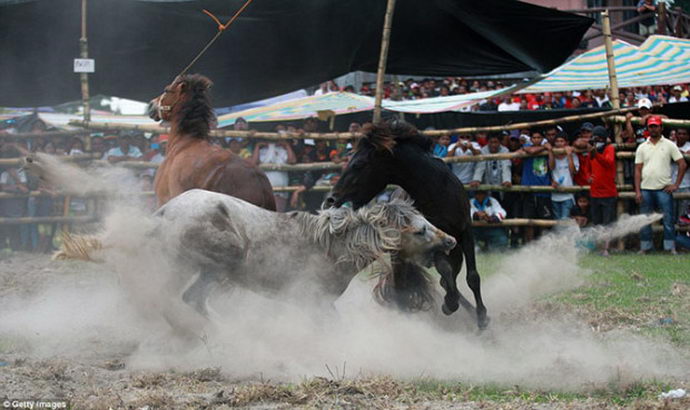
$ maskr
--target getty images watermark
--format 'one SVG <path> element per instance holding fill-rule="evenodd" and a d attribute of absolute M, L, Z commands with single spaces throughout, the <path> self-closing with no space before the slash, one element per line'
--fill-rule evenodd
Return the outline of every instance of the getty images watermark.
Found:
<path fill-rule="evenodd" d="M 66 400 L 38 399 L 12 400 L 4 399 L 2 405 L 4 409 L 67 409 L 70 403 Z"/>

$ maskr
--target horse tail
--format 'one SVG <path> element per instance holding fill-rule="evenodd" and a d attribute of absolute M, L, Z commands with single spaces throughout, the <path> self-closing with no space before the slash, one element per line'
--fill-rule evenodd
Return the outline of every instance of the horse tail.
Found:
<path fill-rule="evenodd" d="M 92 255 L 96 252 L 103 249 L 102 241 L 97 237 L 89 235 L 74 235 L 64 231 L 61 236 L 62 243 L 59 250 L 54 253 L 52 257 L 53 260 L 80 260 L 94 262 L 103 262 L 100 260 L 94 259 Z"/>
<path fill-rule="evenodd" d="M 401 311 L 414 312 L 428 310 L 432 307 L 433 295 L 431 291 L 431 283 L 424 269 L 416 263 L 406 262 L 393 259 L 392 270 L 387 274 L 381 275 L 379 281 L 374 290 L 374 294 L 377 301 L 381 304 L 394 303 Z"/>

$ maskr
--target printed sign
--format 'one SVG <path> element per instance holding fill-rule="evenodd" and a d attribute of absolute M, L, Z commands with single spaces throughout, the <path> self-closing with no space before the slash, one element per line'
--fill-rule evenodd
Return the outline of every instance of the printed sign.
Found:
<path fill-rule="evenodd" d="M 84 59 L 78 58 L 74 60 L 74 73 L 95 73 L 95 59 Z"/>

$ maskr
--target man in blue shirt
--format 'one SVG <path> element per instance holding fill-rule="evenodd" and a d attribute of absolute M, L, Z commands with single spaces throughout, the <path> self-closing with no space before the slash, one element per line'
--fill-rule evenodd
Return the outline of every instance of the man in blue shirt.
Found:
<path fill-rule="evenodd" d="M 521 181 L 521 185 L 530 186 L 551 186 L 551 177 L 548 165 L 549 159 L 553 157 L 552 148 L 550 144 L 544 140 L 543 133 L 536 131 L 532 133 L 529 141 L 519 151 L 532 155 L 538 154 L 547 151 L 549 156 L 538 156 L 528 157 L 523 160 L 523 169 Z M 553 219 L 553 210 L 550 192 L 536 192 L 534 193 L 526 193 L 524 197 L 523 210 L 524 217 L 530 219 Z M 525 232 L 525 242 L 534 239 L 534 227 L 526 227 Z"/>

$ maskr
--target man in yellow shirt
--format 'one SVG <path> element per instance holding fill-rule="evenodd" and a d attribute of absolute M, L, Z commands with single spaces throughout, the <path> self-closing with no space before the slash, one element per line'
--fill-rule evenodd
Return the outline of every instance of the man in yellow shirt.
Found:
<path fill-rule="evenodd" d="M 663 215 L 664 237 L 663 249 L 675 255 L 675 233 L 673 217 L 673 202 L 672 193 L 676 191 L 680 185 L 686 170 L 686 163 L 676 144 L 662 136 L 662 118 L 654 115 L 647 118 L 646 124 L 649 134 L 649 139 L 638 146 L 635 156 L 635 168 L 634 179 L 636 200 L 640 205 L 640 213 L 650 213 L 659 207 Z M 643 254 L 653 249 L 651 226 L 647 226 L 640 231 L 640 253 Z M 675 182 L 671 180 L 671 162 L 676 162 L 678 166 L 678 174 Z"/>

